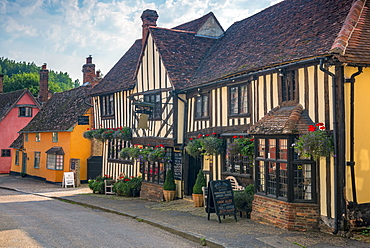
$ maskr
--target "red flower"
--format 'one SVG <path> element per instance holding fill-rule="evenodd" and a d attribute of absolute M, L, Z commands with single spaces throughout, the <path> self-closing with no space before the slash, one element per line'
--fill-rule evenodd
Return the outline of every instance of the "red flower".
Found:
<path fill-rule="evenodd" d="M 124 181 L 131 181 L 129 180 L 131 179 L 128 178 L 124 179 Z"/>
<path fill-rule="evenodd" d="M 191 140 L 193 140 L 193 138 L 188 139 Z"/>
<path fill-rule="evenodd" d="M 162 144 L 158 145 L 163 148 L 164 148 L 164 145 Z"/>
<path fill-rule="evenodd" d="M 215 132 L 213 132 L 212 135 L 217 135 L 217 133 Z"/>
<path fill-rule="evenodd" d="M 239 136 L 239 138 L 243 138 L 243 136 Z"/>
<path fill-rule="evenodd" d="M 316 127 L 312 125 L 309 125 L 308 131 L 311 131 L 312 132 L 316 130 Z"/>
<path fill-rule="evenodd" d="M 237 137 L 239 136 L 235 135 L 231 138 L 239 138 Z"/>
<path fill-rule="evenodd" d="M 200 134 L 196 137 L 200 138 L 204 135 Z"/>
<path fill-rule="evenodd" d="M 249 140 L 253 142 L 254 140 L 254 139 L 253 137 L 252 139 Z"/>
<path fill-rule="evenodd" d="M 87 130 L 90 130 L 90 128 L 87 128 Z"/>
<path fill-rule="evenodd" d="M 325 130 L 326 128 L 323 126 L 320 127 L 321 130 Z"/>
<path fill-rule="evenodd" d="M 208 137 L 210 135 L 208 134 L 204 135 Z"/>
<path fill-rule="evenodd" d="M 324 126 L 324 124 L 322 123 L 317 123 L 316 126 Z"/>

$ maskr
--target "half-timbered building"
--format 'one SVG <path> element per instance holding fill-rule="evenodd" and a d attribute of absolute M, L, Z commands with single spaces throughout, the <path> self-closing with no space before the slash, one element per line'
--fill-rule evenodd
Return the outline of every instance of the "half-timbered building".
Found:
<path fill-rule="evenodd" d="M 191 174 L 199 168 L 204 170 L 209 181 L 234 176 L 243 185 L 254 183 L 256 192 L 252 215 L 253 220 L 272 223 L 283 228 L 301 230 L 316 229 L 322 222 L 333 228 L 334 232 L 344 229 L 348 221 L 354 223 L 367 218 L 363 210 L 370 201 L 369 195 L 365 193 L 366 179 L 369 175 L 366 138 L 368 133 L 364 125 L 368 119 L 361 109 L 367 105 L 366 83 L 369 61 L 368 32 L 369 18 L 368 14 L 369 2 L 364 0 L 285 0 L 250 17 L 233 24 L 225 32 L 212 13 L 190 22 L 171 29 L 156 28 L 157 12 L 149 10 L 143 12 L 143 38 L 135 43 L 95 89 L 96 124 L 106 127 L 129 126 L 133 129 L 132 143 L 144 146 L 164 145 L 173 160 L 179 157 L 182 165 L 178 179 L 179 191 L 178 196 L 191 193 Z M 299 135 L 307 132 L 307 126 L 324 123 L 326 130 L 334 136 L 334 157 L 323 158 L 317 161 L 302 158 L 294 147 L 294 143 Z M 104 174 L 124 172 L 131 175 L 142 174 L 146 186 L 142 190 L 161 197 L 150 185 L 163 183 L 164 163 L 133 164 L 104 159 Z M 191 139 L 212 135 L 224 139 L 226 146 L 225 152 L 220 155 L 206 155 L 197 159 L 188 156 L 183 148 Z M 254 160 L 233 157 L 227 152 L 227 148 L 234 138 L 254 136 L 255 147 Z"/>

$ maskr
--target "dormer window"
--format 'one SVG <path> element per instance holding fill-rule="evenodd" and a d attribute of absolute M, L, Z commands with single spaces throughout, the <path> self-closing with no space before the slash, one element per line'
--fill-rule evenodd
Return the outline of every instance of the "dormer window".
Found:
<path fill-rule="evenodd" d="M 32 117 L 32 108 L 30 107 L 19 107 L 19 117 Z"/>

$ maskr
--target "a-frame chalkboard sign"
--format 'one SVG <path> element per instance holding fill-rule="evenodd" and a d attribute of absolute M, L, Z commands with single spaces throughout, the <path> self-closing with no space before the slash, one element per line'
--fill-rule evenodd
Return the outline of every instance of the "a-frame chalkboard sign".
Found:
<path fill-rule="evenodd" d="M 223 216 L 225 218 L 226 215 L 234 215 L 235 222 L 237 221 L 236 212 L 236 207 L 234 201 L 234 196 L 233 191 L 230 180 L 218 180 L 216 181 L 210 181 L 208 184 L 207 207 L 206 211 L 208 214 L 208 221 L 210 218 L 210 213 L 216 213 L 218 217 L 220 224 L 221 220 L 220 216 Z"/>

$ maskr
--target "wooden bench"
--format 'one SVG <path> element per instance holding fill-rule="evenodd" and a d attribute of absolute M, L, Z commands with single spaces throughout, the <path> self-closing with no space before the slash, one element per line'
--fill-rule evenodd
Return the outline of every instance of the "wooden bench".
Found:
<path fill-rule="evenodd" d="M 115 194 L 115 192 L 113 192 L 113 186 L 116 182 L 116 180 L 106 180 L 104 181 L 105 185 L 105 195 L 111 194 Z"/>
<path fill-rule="evenodd" d="M 231 187 L 232 185 L 233 190 L 240 191 L 245 189 L 246 188 L 240 185 L 239 184 L 236 179 L 236 178 L 232 176 L 228 176 L 227 178 L 226 176 L 226 180 L 229 180 L 231 183 Z"/>

